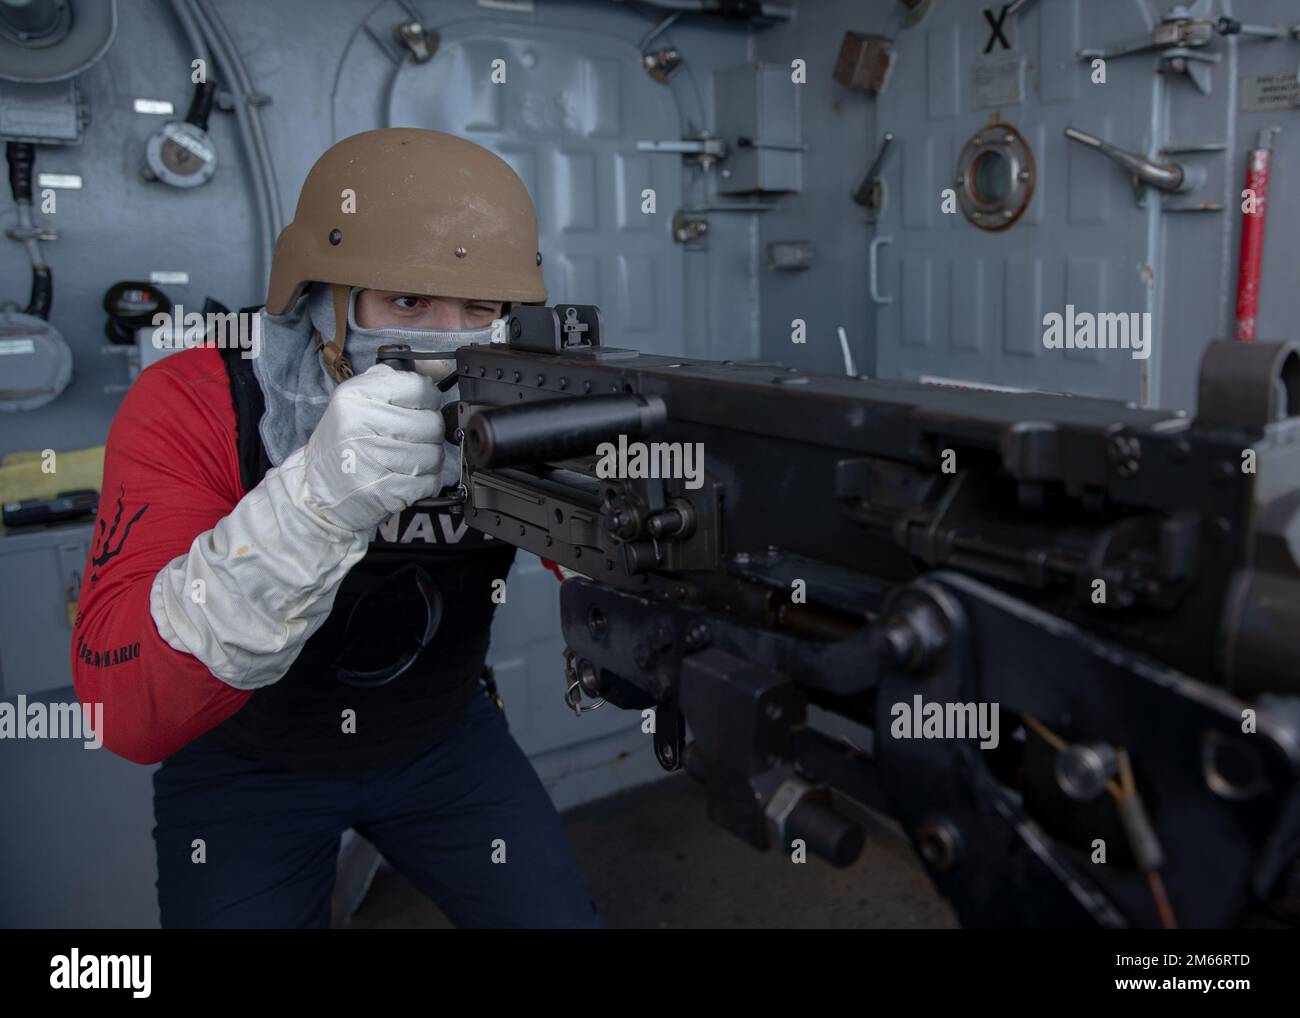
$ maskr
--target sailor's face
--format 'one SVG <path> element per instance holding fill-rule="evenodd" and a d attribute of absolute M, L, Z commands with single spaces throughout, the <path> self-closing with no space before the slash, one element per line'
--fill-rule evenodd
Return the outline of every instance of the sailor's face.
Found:
<path fill-rule="evenodd" d="M 369 289 L 364 289 L 357 293 L 354 310 L 356 324 L 362 328 L 402 327 L 414 329 L 471 329 L 484 328 L 502 315 L 502 302 L 493 301 L 427 296 Z"/>

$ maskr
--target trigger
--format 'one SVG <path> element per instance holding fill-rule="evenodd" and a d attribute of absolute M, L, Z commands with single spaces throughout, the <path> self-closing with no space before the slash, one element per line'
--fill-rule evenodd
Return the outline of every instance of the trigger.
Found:
<path fill-rule="evenodd" d="M 458 416 L 456 410 L 456 404 L 452 404 L 441 408 L 444 422 L 444 441 L 454 445 L 460 445 L 459 441 L 456 439 L 455 434 L 459 426 L 458 421 Z"/>

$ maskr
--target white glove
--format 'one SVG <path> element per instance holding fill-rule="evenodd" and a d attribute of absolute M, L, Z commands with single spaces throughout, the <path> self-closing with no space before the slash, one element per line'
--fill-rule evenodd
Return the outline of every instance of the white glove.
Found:
<path fill-rule="evenodd" d="M 307 505 L 331 524 L 353 531 L 370 531 L 392 515 L 439 490 L 444 433 L 440 393 L 432 380 L 416 373 L 397 371 L 385 364 L 375 364 L 364 373 L 339 384 L 306 446 Z"/>
<path fill-rule="evenodd" d="M 353 565 L 364 556 L 375 527 L 390 516 L 440 489 L 443 430 L 439 391 L 430 379 L 380 364 L 338 386 L 309 442 L 275 468 L 211 529 L 197 536 L 187 553 L 174 559 L 157 574 L 151 590 L 151 613 L 162 639 L 175 649 L 201 660 L 216 677 L 241 690 L 272 684 L 286 673 L 305 643 L 330 614 L 339 585 Z"/>

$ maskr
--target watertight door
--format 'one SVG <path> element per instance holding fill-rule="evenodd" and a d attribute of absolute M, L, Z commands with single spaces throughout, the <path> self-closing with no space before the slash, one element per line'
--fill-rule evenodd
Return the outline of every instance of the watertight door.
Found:
<path fill-rule="evenodd" d="M 1044 318 L 1050 313 L 1127 314 L 1126 324 L 1145 324 L 1140 314 L 1154 310 L 1159 195 L 1148 193 L 1140 205 L 1130 175 L 1092 148 L 1067 140 L 1063 131 L 1071 126 L 1130 151 L 1150 153 L 1163 84 L 1149 56 L 1107 60 L 1104 83 L 1078 51 L 1085 46 L 1151 36 L 1153 22 L 1138 0 L 1108 0 L 1103 6 L 1074 0 L 1039 0 L 1010 15 L 1007 3 L 932 3 L 916 24 L 897 33 L 894 73 L 878 103 L 877 133 L 892 132 L 896 141 L 884 167 L 885 205 L 874 235 L 878 375 L 891 378 L 939 378 L 1145 401 L 1155 361 L 1135 358 L 1133 349 L 1047 349 Z M 1160 356 L 1158 315 L 1151 318 L 1155 359 Z"/>

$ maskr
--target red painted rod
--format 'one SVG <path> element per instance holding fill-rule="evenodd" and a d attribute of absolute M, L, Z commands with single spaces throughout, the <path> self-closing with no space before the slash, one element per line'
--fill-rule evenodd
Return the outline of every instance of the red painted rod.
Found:
<path fill-rule="evenodd" d="M 1236 310 L 1236 340 L 1251 341 L 1255 339 L 1267 209 L 1267 198 L 1273 130 L 1265 130 L 1260 133 L 1258 147 L 1250 151 L 1243 200 L 1243 213 Z"/>

